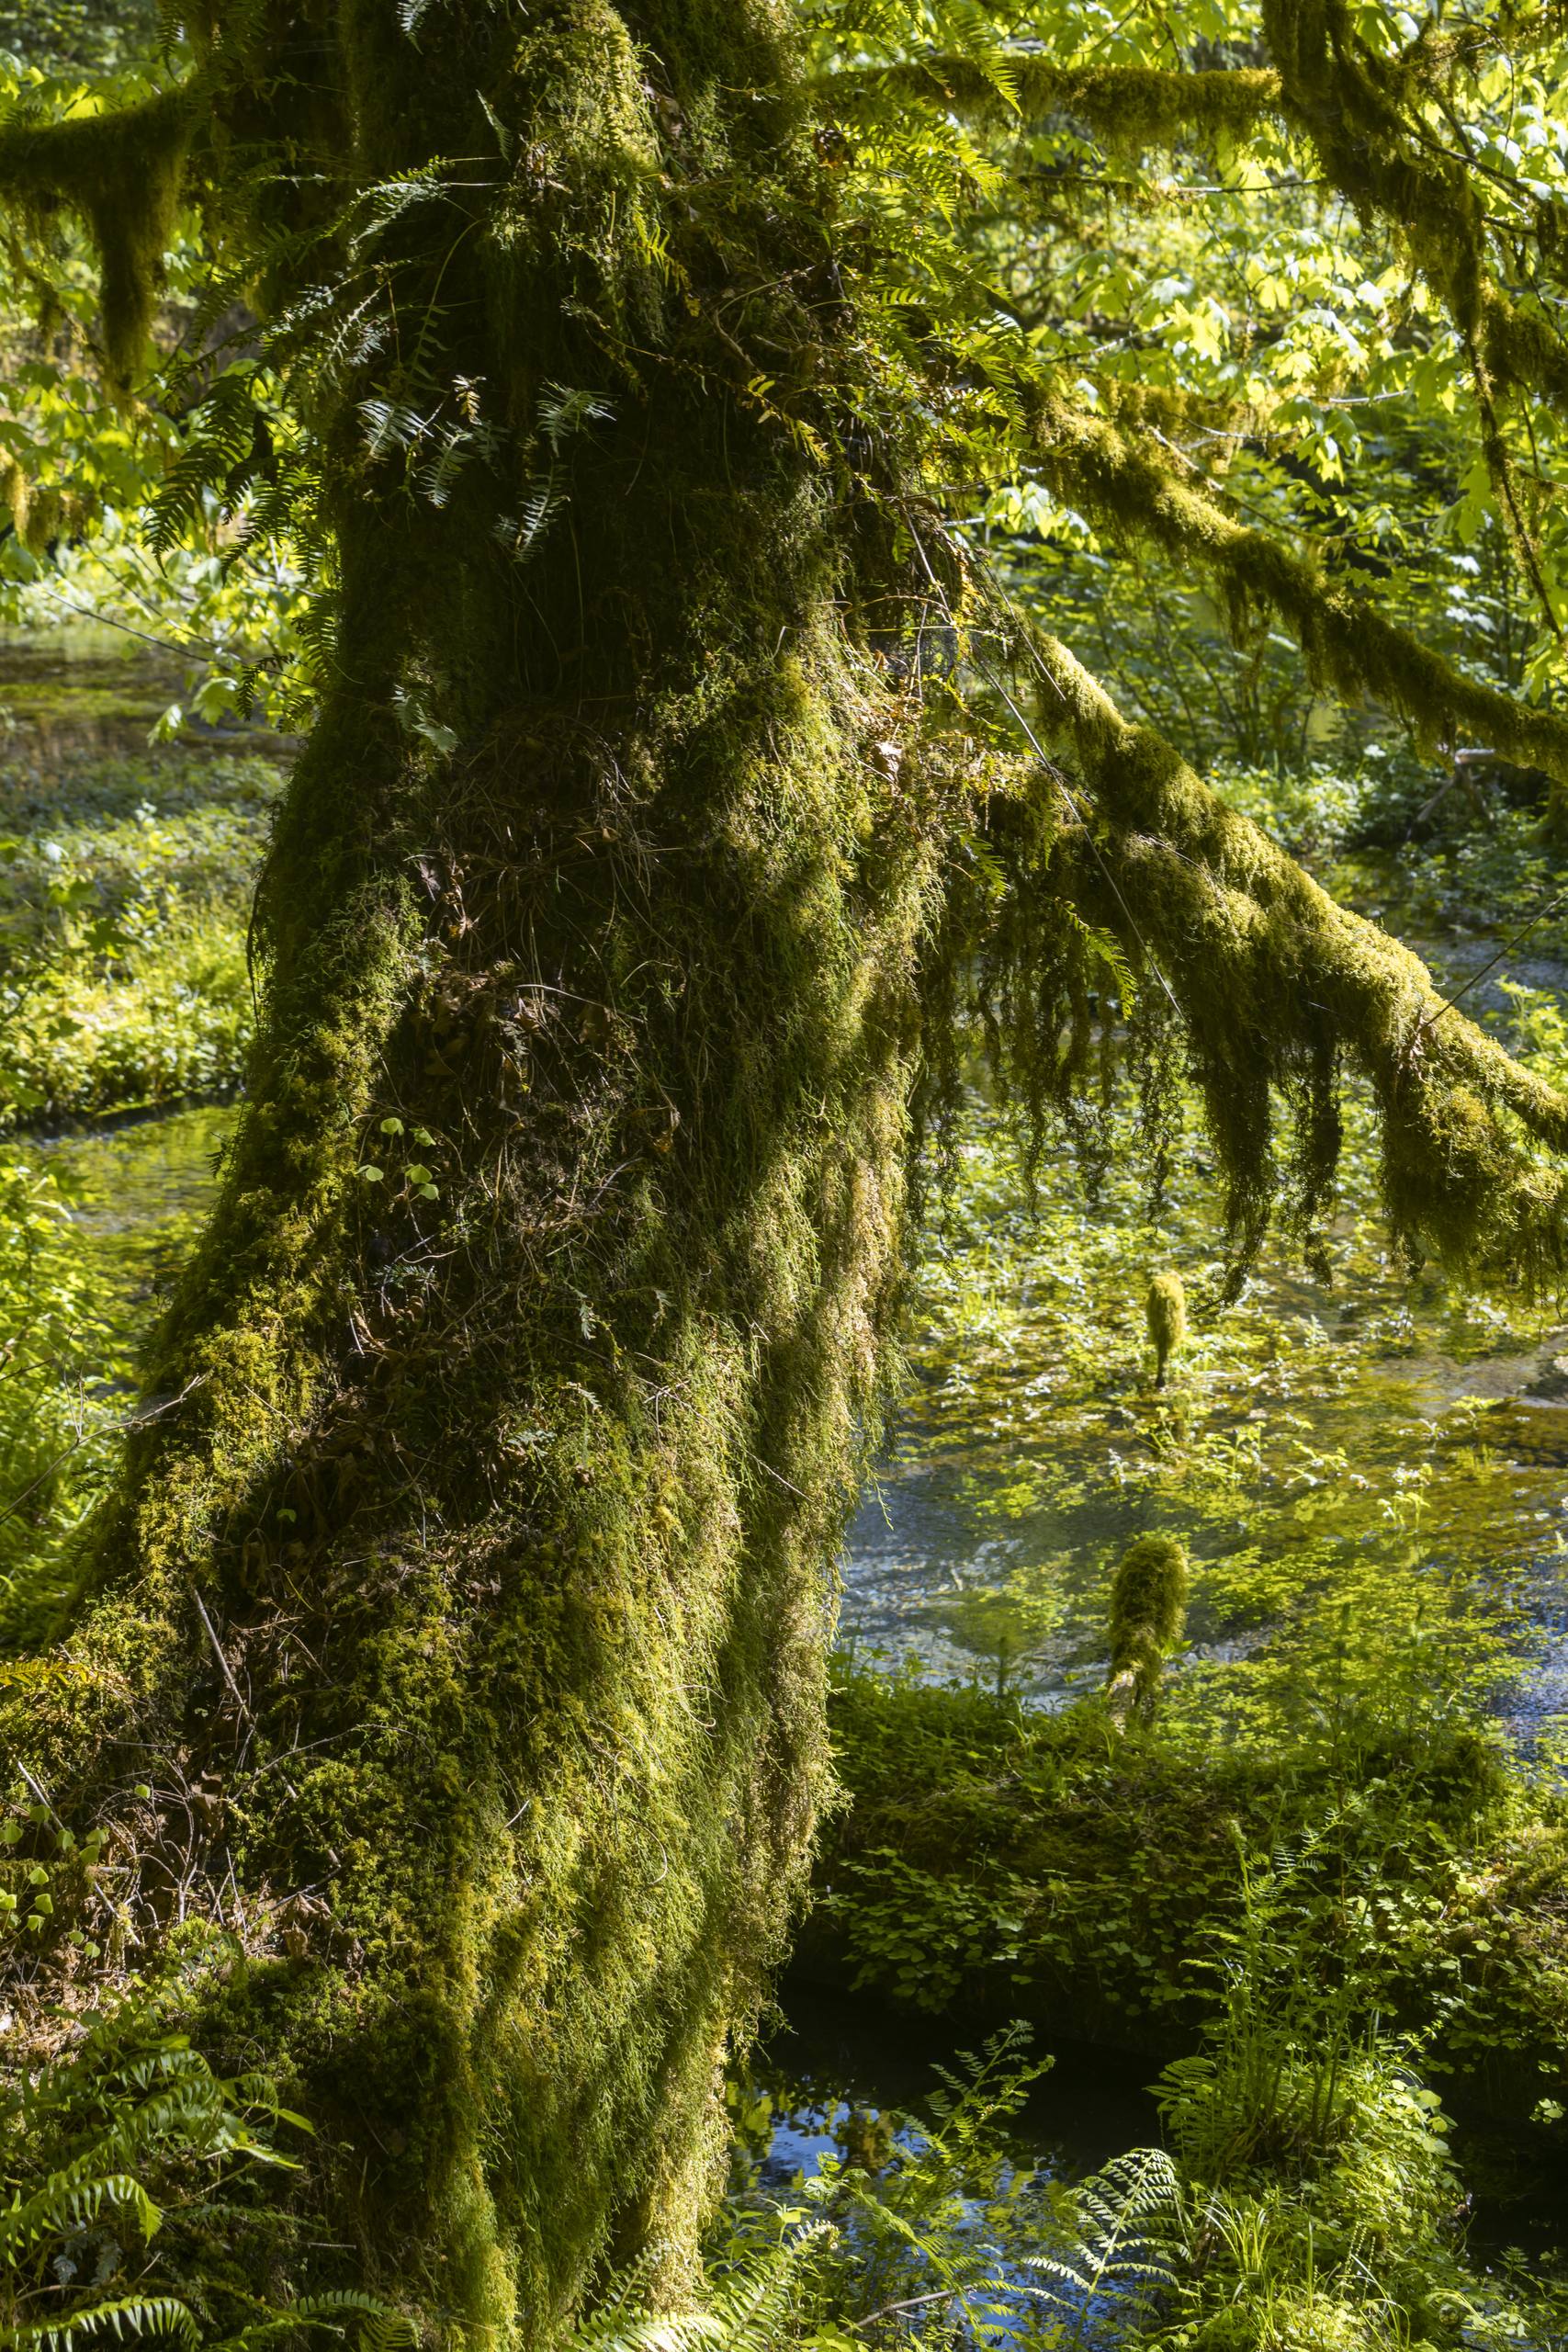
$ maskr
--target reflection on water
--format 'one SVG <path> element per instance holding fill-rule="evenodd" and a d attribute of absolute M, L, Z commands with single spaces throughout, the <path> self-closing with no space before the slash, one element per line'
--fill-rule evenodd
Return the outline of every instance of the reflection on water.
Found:
<path fill-rule="evenodd" d="M 952 2026 L 890 2011 L 873 1998 L 829 1993 L 788 1977 L 781 1991 L 788 2021 L 728 2084 L 732 2195 L 782 2194 L 816 2175 L 826 2158 L 881 2174 L 916 2150 L 931 2127 L 932 2090 L 965 2077 L 970 2051 L 954 2047 Z M 1002 2127 L 1010 2162 L 1047 2181 L 1079 2183 L 1134 2149 L 1160 2147 L 1164 2136 L 1153 2085 L 1154 2061 L 1041 2034 L 1022 2052 L 1047 2064 L 1019 2109 Z M 1469 2188 L 1464 2233 L 1469 2253 L 1484 2269 L 1509 2247 L 1521 2247 L 1535 2265 L 1559 2260 L 1568 2180 L 1561 2150 L 1545 2148 L 1539 2136 L 1462 2117 L 1453 2137 L 1456 2156 Z"/>
<path fill-rule="evenodd" d="M 1096 1204 L 1069 1167 L 1049 1170 L 1033 1225 L 983 1112 L 964 1152 L 964 1196 L 932 1236 L 922 1272 L 913 1386 L 849 1536 L 841 1622 L 844 1646 L 930 1677 L 993 1679 L 1040 1707 L 1063 1705 L 1102 1679 L 1109 1570 L 1124 1544 L 1147 1528 L 1179 1533 L 1196 1566 L 1184 1666 L 1217 1669 L 1260 1654 L 1305 1602 L 1328 1607 L 1337 1581 L 1357 1599 L 1378 1575 L 1428 1620 L 1486 1608 L 1517 1666 L 1487 1696 L 1523 1736 L 1537 1736 L 1568 1699 L 1568 1331 L 1561 1299 L 1478 1299 L 1401 1263 L 1386 1246 L 1371 1137 L 1353 1126 L 1332 1286 L 1301 1272 L 1298 1250 L 1272 1242 L 1235 1306 L 1201 1317 L 1168 1390 L 1156 1391 L 1141 1301 L 1151 1272 L 1174 1265 L 1196 1299 L 1217 1287 L 1215 1185 L 1199 1138 L 1183 1142 L 1168 1207 L 1149 1215 L 1130 1124 Z"/>
<path fill-rule="evenodd" d="M 105 1390 L 130 1387 L 130 1360 L 193 1242 L 217 1189 L 217 1159 L 236 1115 L 232 1105 L 206 1103 L 52 1136 L 18 1138 L 9 1149 L 51 1172 L 68 1205 L 70 1219 L 95 1276 L 95 1293 L 104 1329 Z"/>
<path fill-rule="evenodd" d="M 777 2188 L 815 2173 L 824 2156 L 882 2161 L 919 2129 L 931 2093 L 960 2062 L 949 2027 L 893 2011 L 873 1997 L 828 1993 L 793 1979 L 783 1988 L 788 2025 L 768 2039 L 729 2093 L 739 2165 L 760 2186 Z M 1019 2158 L 1064 2180 L 1083 2177 L 1131 2146 L 1156 2142 L 1159 2134 L 1148 2059 L 1040 2036 L 1030 2053 L 1048 2065 L 1010 2128 Z"/>

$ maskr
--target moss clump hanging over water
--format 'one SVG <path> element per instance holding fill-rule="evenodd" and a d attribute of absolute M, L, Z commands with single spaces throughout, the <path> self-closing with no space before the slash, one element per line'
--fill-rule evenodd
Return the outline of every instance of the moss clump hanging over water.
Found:
<path fill-rule="evenodd" d="M 1179 1642 L 1184 1623 L 1189 1582 L 1188 1557 L 1182 1543 L 1168 1534 L 1145 1533 L 1129 1546 L 1117 1566 L 1112 1582 L 1110 1616 L 1111 1669 L 1106 1696 L 1113 1720 L 1122 1728 L 1134 1710 L 1145 1722 L 1153 1716 L 1162 1665 Z"/>
<path fill-rule="evenodd" d="M 1170 1362 L 1186 1339 L 1188 1325 L 1185 1290 L 1179 1274 L 1173 1270 L 1164 1270 L 1151 1279 L 1145 1297 L 1145 1315 L 1150 1339 L 1156 1356 L 1156 1387 L 1164 1388 Z"/>

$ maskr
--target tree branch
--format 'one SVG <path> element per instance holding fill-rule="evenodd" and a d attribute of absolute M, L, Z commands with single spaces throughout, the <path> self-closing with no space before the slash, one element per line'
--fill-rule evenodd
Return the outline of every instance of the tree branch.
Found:
<path fill-rule="evenodd" d="M 1478 172 L 1427 137 L 1410 111 L 1424 96 L 1420 57 L 1413 50 L 1393 60 L 1376 59 L 1357 36 L 1345 0 L 1263 0 L 1264 36 L 1279 68 L 1283 110 L 1312 142 L 1324 175 L 1364 217 L 1391 220 L 1406 242 L 1411 258 L 1499 389 L 1531 388 L 1568 416 L 1568 347 L 1545 319 L 1520 309 L 1495 283 L 1485 251 L 1489 227 Z M 1537 243 L 1548 254 L 1560 247 L 1565 224 L 1563 207 L 1518 189 Z"/>
<path fill-rule="evenodd" d="M 871 109 L 882 99 L 917 97 L 962 113 L 969 119 L 1012 121 L 1055 113 L 1075 116 L 1109 147 L 1123 151 L 1211 138 L 1222 129 L 1242 137 L 1280 106 L 1280 78 L 1269 69 L 1182 73 L 1126 65 L 1078 68 L 1056 66 L 1031 52 L 999 50 L 992 55 L 974 59 L 938 54 L 882 66 L 837 71 L 823 77 L 819 88 L 840 116 Z"/>
<path fill-rule="evenodd" d="M 172 236 L 184 168 L 197 118 L 195 85 L 186 83 L 124 108 L 48 122 L 14 118 L 0 129 L 0 205 L 39 216 L 62 204 L 80 215 L 93 238 L 100 267 L 104 353 L 111 389 L 127 398 L 142 364 L 167 246 Z"/>
<path fill-rule="evenodd" d="M 1568 1182 L 1568 1102 L 1448 1005 L 1417 957 L 1374 925 L 1340 908 L 1281 850 L 1206 786 L 1159 736 L 1128 723 L 1067 650 L 1051 638 L 1030 638 L 1027 645 L 1040 681 L 1041 729 L 1069 743 L 1094 797 L 1093 846 L 1067 828 L 1064 846 L 1076 869 L 1072 893 L 1137 956 L 1144 948 L 1168 976 L 1190 1038 L 1211 1129 L 1230 1186 L 1232 1227 L 1245 1257 L 1261 1234 L 1277 1185 L 1270 1089 L 1281 1090 L 1293 1106 L 1298 1214 L 1315 1220 L 1330 1198 L 1342 1135 L 1335 1093 L 1341 1061 L 1354 1065 L 1371 1084 L 1382 1131 L 1383 1190 L 1397 1235 L 1455 1266 L 1539 1280 L 1563 1268 Z M 1036 766 L 1037 790 L 1057 792 L 1050 763 Z"/>
<path fill-rule="evenodd" d="M 1317 559 L 1292 553 L 1267 533 L 1237 524 L 1209 497 L 1181 482 L 1164 461 L 1101 419 L 1075 413 L 1043 399 L 1034 411 L 1038 465 L 1055 493 L 1099 521 L 1155 541 L 1168 551 L 1201 565 L 1217 586 L 1233 627 L 1239 633 L 1263 610 L 1276 615 L 1297 639 L 1314 679 L 1348 702 L 1372 697 L 1402 717 L 1425 744 L 1452 747 L 1466 734 L 1492 743 L 1509 760 L 1541 768 L 1568 785 L 1568 721 L 1548 711 L 1529 708 L 1502 691 L 1469 676 L 1393 621 L 1367 597 L 1328 578 Z"/>

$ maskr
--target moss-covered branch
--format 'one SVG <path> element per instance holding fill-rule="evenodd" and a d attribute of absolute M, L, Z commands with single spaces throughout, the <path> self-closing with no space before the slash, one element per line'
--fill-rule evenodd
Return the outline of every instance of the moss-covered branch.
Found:
<path fill-rule="evenodd" d="M 1076 118 L 1107 146 L 1124 153 L 1208 141 L 1223 131 L 1243 138 L 1280 104 L 1280 83 L 1275 72 L 1259 69 L 1181 73 L 1134 66 L 1063 67 L 1027 52 L 1000 51 L 983 60 L 936 54 L 878 67 L 837 72 L 824 79 L 820 89 L 835 112 L 845 117 L 908 97 L 939 105 L 974 120 L 1028 120 L 1053 114 Z"/>
<path fill-rule="evenodd" d="M 14 119 L 0 128 L 0 201 L 38 216 L 63 205 L 79 215 L 91 235 L 99 260 L 104 358 L 112 388 L 122 397 L 130 392 L 142 364 L 179 198 L 182 173 L 197 117 L 195 96 L 189 85 L 180 85 L 131 106 L 50 122 Z"/>
<path fill-rule="evenodd" d="M 1450 746 L 1467 736 L 1488 742 L 1507 757 L 1568 783 L 1568 721 L 1549 710 L 1530 708 L 1496 688 L 1472 678 L 1393 621 L 1371 599 L 1331 577 L 1315 555 L 1293 553 L 1268 533 L 1235 523 L 1210 496 L 1180 481 L 1163 457 L 1102 420 L 1073 413 L 1055 403 L 1043 403 L 1036 416 L 1038 461 L 1043 476 L 1059 495 L 1100 522 L 1151 541 L 1210 575 L 1234 628 L 1242 633 L 1263 615 L 1277 616 L 1301 645 L 1314 681 L 1350 703 L 1371 698 L 1400 716 L 1427 746 Z"/>
<path fill-rule="evenodd" d="M 1458 1267 L 1541 1279 L 1562 1268 L 1568 1187 L 1568 1101 L 1526 1070 L 1442 999 L 1419 959 L 1372 924 L 1338 907 L 1285 853 L 1202 783 L 1158 735 L 1130 724 L 1065 646 L 1045 638 L 1036 642 L 1042 725 L 1070 746 L 1093 797 L 1092 839 L 1075 823 L 1066 842 L 1076 895 L 1136 956 L 1151 957 L 1169 981 L 1190 1037 L 1208 1119 L 1229 1185 L 1234 1230 L 1244 1250 L 1257 1243 L 1279 1185 L 1272 1096 L 1281 1091 L 1293 1107 L 1297 1209 L 1308 1220 L 1320 1216 L 1331 1193 L 1340 1141 L 1336 1084 L 1345 1064 L 1369 1082 L 1381 1125 L 1384 1193 L 1397 1235 Z M 1061 799 L 1050 769 L 1040 772 L 1041 795 Z"/>

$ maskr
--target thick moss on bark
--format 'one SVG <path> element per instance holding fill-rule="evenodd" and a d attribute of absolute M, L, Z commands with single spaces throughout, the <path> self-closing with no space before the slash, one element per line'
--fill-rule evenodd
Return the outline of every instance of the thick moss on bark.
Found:
<path fill-rule="evenodd" d="M 1363 219 L 1393 220 L 1414 263 L 1447 307 L 1473 360 L 1483 407 L 1492 390 L 1535 392 L 1559 407 L 1568 397 L 1568 363 L 1551 318 L 1515 301 L 1497 282 L 1483 180 L 1470 158 L 1433 139 L 1425 119 L 1436 95 L 1449 96 L 1450 60 L 1427 26 L 1390 55 L 1379 55 L 1344 0 L 1264 0 L 1263 32 L 1279 70 L 1282 110 L 1309 138 L 1325 177 L 1354 204 Z M 1510 233 L 1528 203 L 1530 232 L 1550 253 L 1562 233 L 1557 201 L 1547 192 L 1521 185 L 1510 220 Z M 1484 60 L 1488 38 L 1502 59 L 1529 46 L 1533 27 L 1504 19 L 1474 44 L 1474 57 Z"/>
<path fill-rule="evenodd" d="M 886 753 L 903 721 L 839 621 L 843 532 L 804 447 L 758 414 L 739 339 L 809 326 L 795 280 L 817 266 L 823 235 L 790 59 L 766 6 L 663 7 L 634 42 L 604 0 L 514 13 L 447 9 L 437 42 L 415 51 L 389 1 L 355 0 L 337 26 L 362 181 L 504 145 L 511 175 L 467 230 L 412 204 L 387 239 L 398 302 L 425 305 L 427 372 L 482 404 L 486 435 L 442 501 L 365 448 L 364 402 L 412 393 L 390 346 L 323 402 L 344 573 L 340 683 L 294 776 L 258 905 L 266 1018 L 219 1212 L 162 1337 L 152 1378 L 173 1405 L 142 1437 L 85 1573 L 69 1651 L 87 1676 L 10 1709 L 0 1734 L 71 1817 L 116 1823 L 118 1935 L 129 1949 L 194 1912 L 237 1928 L 252 1960 L 203 2032 L 283 2056 L 322 2132 L 329 2237 L 444 2334 L 547 2341 L 605 2258 L 644 2245 L 678 2274 L 718 2160 L 717 2070 L 756 2005 L 796 1897 L 825 1774 L 822 1683 L 830 1560 L 880 1396 L 899 1264 L 919 945 L 938 872 L 936 812 Z M 719 337 L 704 314 L 716 287 L 733 298 Z"/>
<path fill-rule="evenodd" d="M 1021 47 L 993 58 L 989 74 L 973 60 L 938 53 L 833 77 L 828 90 L 844 114 L 899 92 L 961 110 L 965 119 L 1010 126 L 1044 115 L 1061 113 L 1082 122 L 1111 150 L 1121 153 L 1204 142 L 1223 134 L 1243 139 L 1280 105 L 1280 75 L 1269 69 L 1183 72 L 1133 65 L 1062 67 Z"/>
<path fill-rule="evenodd" d="M 1065 646 L 1045 638 L 1025 641 L 1035 671 L 1040 733 L 1072 746 L 1096 823 L 1065 827 L 1044 855 L 1056 885 L 1095 913 L 1142 971 L 1161 976 L 1180 1021 L 1229 1192 L 1233 1293 L 1282 1191 L 1313 1257 L 1334 1190 L 1341 1141 L 1339 1084 L 1347 1064 L 1366 1081 L 1379 1119 L 1385 1200 L 1394 1233 L 1416 1260 L 1428 1251 L 1472 1275 L 1544 1284 L 1562 1265 L 1568 1100 L 1517 1063 L 1439 994 L 1418 957 L 1371 923 L 1337 906 L 1293 861 L 1201 782 L 1161 737 L 1128 723 Z M 1060 804 L 1065 779 L 1046 764 L 1034 773 L 1033 794 Z M 1014 981 L 1007 1010 L 1011 1025 L 1029 999 Z M 1012 814 L 1021 843 L 1038 816 Z M 1289 1113 L 1286 1151 L 1280 1151 L 1280 1102 Z M 1025 952 L 1015 938 L 1007 943 L 1015 967 Z"/>

